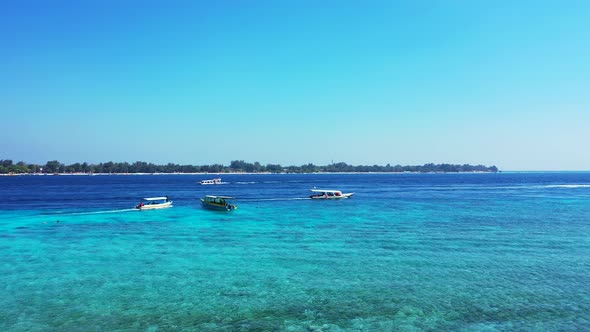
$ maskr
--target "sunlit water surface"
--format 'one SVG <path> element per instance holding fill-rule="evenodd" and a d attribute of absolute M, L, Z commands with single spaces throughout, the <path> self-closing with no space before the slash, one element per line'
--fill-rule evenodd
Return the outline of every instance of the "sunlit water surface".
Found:
<path fill-rule="evenodd" d="M 408 174 L 224 175 L 222 185 L 202 186 L 196 182 L 213 176 L 199 175 L 110 176 L 52 176 L 0 177 L 0 331 L 210 331 L 257 330 L 316 331 L 573 331 L 590 330 L 590 173 L 502 174 Z M 234 195 L 239 209 L 230 213 L 202 210 L 197 198 L 208 194 Z M 352 199 L 337 201 L 314 201 L 306 199 L 312 187 L 356 192 Z M 156 211 L 137 211 L 130 209 L 143 197 L 169 195 L 175 207 Z"/>

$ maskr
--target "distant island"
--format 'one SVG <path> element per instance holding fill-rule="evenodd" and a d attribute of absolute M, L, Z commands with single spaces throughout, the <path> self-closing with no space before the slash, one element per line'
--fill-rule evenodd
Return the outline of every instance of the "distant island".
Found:
<path fill-rule="evenodd" d="M 22 161 L 15 163 L 11 160 L 0 160 L 0 174 L 88 174 L 103 173 L 127 174 L 150 173 L 367 173 L 371 172 L 398 173 L 410 172 L 417 173 L 448 173 L 471 172 L 482 172 L 495 173 L 499 169 L 495 166 L 474 165 L 437 164 L 431 163 L 422 165 L 410 166 L 393 165 L 388 164 L 384 166 L 376 165 L 369 166 L 361 165 L 354 166 L 343 162 L 335 163 L 324 166 L 317 166 L 311 163 L 299 166 L 282 166 L 278 164 L 269 164 L 263 165 L 258 162 L 251 163 L 240 160 L 231 161 L 228 167 L 220 164 L 206 165 L 182 165 L 171 163 L 160 165 L 139 161 L 132 163 L 111 161 L 97 164 L 90 164 L 85 162 L 66 165 L 56 160 L 48 161 L 45 165 L 29 164 Z"/>

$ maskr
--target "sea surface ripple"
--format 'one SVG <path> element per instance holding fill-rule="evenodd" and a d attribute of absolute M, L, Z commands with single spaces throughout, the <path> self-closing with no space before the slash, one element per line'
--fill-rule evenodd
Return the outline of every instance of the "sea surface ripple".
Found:
<path fill-rule="evenodd" d="M 216 176 L 206 175 L 84 176 L 34 176 L 0 177 L 0 331 L 334 331 L 590 331 L 590 173 L 500 173 L 496 174 L 389 174 L 221 175 L 225 185 L 201 186 L 198 181 Z M 208 194 L 234 196 L 239 209 L 230 213 L 202 210 L 198 198 Z M 132 208 L 142 197 L 168 195 L 174 202 L 174 208 L 152 211 L 137 211 Z M 336 201 L 305 200 L 313 187 L 355 192 L 353 199 Z"/>

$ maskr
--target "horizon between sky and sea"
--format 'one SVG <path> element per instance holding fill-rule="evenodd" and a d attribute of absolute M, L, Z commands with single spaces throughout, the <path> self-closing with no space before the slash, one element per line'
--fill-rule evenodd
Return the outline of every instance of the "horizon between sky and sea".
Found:
<path fill-rule="evenodd" d="M 590 209 L 590 172 L 574 173 L 385 174 L 223 174 L 223 185 L 203 186 L 197 183 L 211 175 L 16 176 L 0 178 L 0 319 L 1 331 L 158 331 L 277 330 L 296 331 L 507 331 L 522 330 L 578 331 L 590 329 L 590 244 L 588 240 Z M 236 196 L 237 211 L 215 212 L 201 208 L 197 199 L 207 194 Z M 142 197 L 165 195 L 173 199 L 174 208 L 142 212 L 132 209 Z M 337 201 L 318 201 L 306 199 L 313 187 L 356 192 L 352 199 Z"/>

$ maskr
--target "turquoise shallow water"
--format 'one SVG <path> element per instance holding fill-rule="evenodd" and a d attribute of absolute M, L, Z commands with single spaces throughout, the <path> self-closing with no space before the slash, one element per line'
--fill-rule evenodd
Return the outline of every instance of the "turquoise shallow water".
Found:
<path fill-rule="evenodd" d="M 0 178 L 0 283 L 0 331 L 229 331 L 240 330 L 335 331 L 515 331 L 575 331 L 590 329 L 590 173 L 574 174 L 356 175 L 259 175 L 225 176 L 228 184 L 212 188 L 195 185 L 200 176 L 88 177 L 38 177 Z M 203 210 L 195 199 L 206 193 L 222 193 L 243 197 L 238 210 L 228 213 Z M 314 185 L 356 191 L 354 199 L 338 201 L 274 200 L 269 199 L 305 197 Z M 132 206 L 143 195 L 169 194 L 177 206 L 157 211 L 120 211 Z"/>

